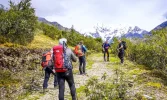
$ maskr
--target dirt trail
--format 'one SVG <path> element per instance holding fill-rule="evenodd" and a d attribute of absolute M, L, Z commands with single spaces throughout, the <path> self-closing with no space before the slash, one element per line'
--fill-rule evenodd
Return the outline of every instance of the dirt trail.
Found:
<path fill-rule="evenodd" d="M 106 67 L 107 63 L 108 62 L 103 62 L 103 61 L 102 57 L 98 57 L 96 56 L 91 58 L 95 58 L 93 59 L 92 59 L 94 63 L 93 62 L 92 68 L 86 71 L 87 75 L 84 75 L 74 74 L 74 79 L 76 88 L 80 88 L 78 87 L 85 85 L 88 79 L 92 77 L 92 76 L 96 76 L 100 79 L 103 75 L 105 72 L 107 76 L 111 76 L 113 74 L 112 70 L 111 70 Z M 40 94 L 38 93 L 30 96 L 28 97 L 32 99 L 30 100 L 34 99 L 32 100 L 58 100 L 58 89 L 54 89 L 53 86 L 53 79 L 52 77 L 48 84 L 48 86 L 49 92 L 48 92 L 43 95 L 42 95 L 39 97 Z M 65 84 L 65 98 L 69 97 L 70 96 L 70 92 L 67 82 Z M 30 99 L 25 99 L 25 100 L 29 100 Z M 69 99 L 64 99 L 67 100 Z M 37 96 L 38 94 L 38 98 Z"/>

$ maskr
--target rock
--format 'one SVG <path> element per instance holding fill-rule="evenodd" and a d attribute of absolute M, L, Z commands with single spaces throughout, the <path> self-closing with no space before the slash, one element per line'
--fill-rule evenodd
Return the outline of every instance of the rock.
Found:
<path fill-rule="evenodd" d="M 142 95 L 149 100 L 152 100 L 153 98 L 153 97 L 146 95 Z"/>

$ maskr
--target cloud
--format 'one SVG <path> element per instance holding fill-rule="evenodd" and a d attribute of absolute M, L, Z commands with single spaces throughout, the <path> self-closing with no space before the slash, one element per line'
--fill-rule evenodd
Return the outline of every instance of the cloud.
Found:
<path fill-rule="evenodd" d="M 163 14 L 164 18 L 167 19 L 167 12 Z"/>
<path fill-rule="evenodd" d="M 38 16 L 42 16 L 43 17 L 55 15 L 56 16 L 64 16 L 66 12 L 66 10 L 62 3 L 63 0 L 32 0 L 32 6 L 36 9 L 36 13 Z"/>
<path fill-rule="evenodd" d="M 76 30 L 84 32 L 91 31 L 95 30 L 92 28 L 98 24 L 102 24 L 106 26 L 112 27 L 113 25 L 122 24 L 128 24 L 138 26 L 143 29 L 150 30 L 156 26 L 164 21 L 164 16 L 166 17 L 167 14 L 165 13 L 167 8 L 166 3 L 167 5 L 167 0 L 32 0 L 32 5 L 36 10 L 36 15 L 41 17 L 45 17 L 47 19 L 51 21 L 56 21 L 64 26 L 69 28 L 73 25 Z M 8 0 L 1 0 L 2 4 Z M 14 0 L 17 1 L 19 0 Z"/>

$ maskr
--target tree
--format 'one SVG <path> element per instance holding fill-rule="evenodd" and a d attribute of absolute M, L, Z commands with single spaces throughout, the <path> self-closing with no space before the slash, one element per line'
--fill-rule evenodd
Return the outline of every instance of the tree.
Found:
<path fill-rule="evenodd" d="M 25 45 L 30 42 L 34 39 L 34 32 L 36 27 L 37 21 L 37 17 L 35 16 L 35 12 L 34 8 L 31 7 L 31 0 L 23 0 L 16 4 L 14 2 L 10 1 L 9 0 L 10 6 L 9 10 L 4 13 L 1 14 L 0 18 L 1 22 L 0 27 L 1 27 L 0 34 L 1 35 L 8 39 L 9 42 L 12 42 L 18 44 Z"/>

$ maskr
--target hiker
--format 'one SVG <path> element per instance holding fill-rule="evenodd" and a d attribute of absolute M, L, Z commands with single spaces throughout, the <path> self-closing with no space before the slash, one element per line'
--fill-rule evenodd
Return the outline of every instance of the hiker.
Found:
<path fill-rule="evenodd" d="M 86 73 L 85 69 L 86 65 L 86 56 L 87 48 L 86 48 L 84 44 L 83 46 L 83 41 L 80 41 L 82 42 L 78 42 L 80 43 L 76 46 L 74 51 L 77 56 L 78 56 L 79 62 L 79 67 L 80 75 L 85 75 Z"/>
<path fill-rule="evenodd" d="M 119 43 L 118 48 L 118 56 L 120 59 L 121 64 L 123 64 L 124 60 L 124 47 L 123 43 L 121 39 L 119 39 L 118 42 Z"/>
<path fill-rule="evenodd" d="M 77 58 L 76 57 L 70 48 L 67 47 L 67 39 L 63 38 L 61 39 L 59 39 L 59 44 L 58 46 L 54 46 L 53 49 L 53 55 L 55 70 L 57 74 L 58 81 L 59 87 L 59 100 L 64 100 L 64 96 L 65 84 L 65 80 L 66 80 L 69 86 L 72 98 L 72 100 L 76 100 L 76 90 L 74 81 L 72 67 L 73 69 L 72 62 L 72 61 L 75 62 L 77 61 Z"/>
<path fill-rule="evenodd" d="M 52 60 L 51 52 L 47 52 L 43 54 L 42 60 L 42 64 L 41 64 L 43 68 L 43 69 L 45 72 L 45 74 L 43 84 L 43 91 L 44 93 L 48 91 L 47 89 L 48 85 L 48 83 L 50 76 L 51 72 L 54 76 L 54 88 L 56 88 L 58 84 L 56 73 L 55 74 L 54 70 L 53 66 L 54 68 Z"/>
<path fill-rule="evenodd" d="M 110 46 L 108 42 L 109 41 L 105 41 L 105 43 L 103 43 L 102 48 L 104 55 L 104 61 L 106 61 L 106 53 L 107 55 L 107 61 L 109 61 L 109 50 Z"/>

